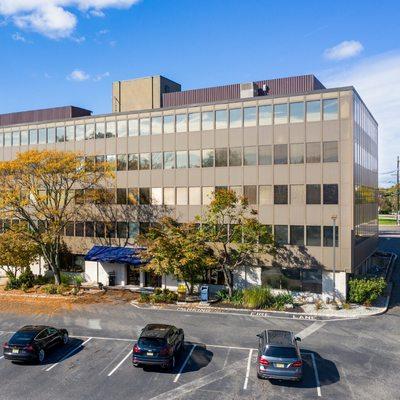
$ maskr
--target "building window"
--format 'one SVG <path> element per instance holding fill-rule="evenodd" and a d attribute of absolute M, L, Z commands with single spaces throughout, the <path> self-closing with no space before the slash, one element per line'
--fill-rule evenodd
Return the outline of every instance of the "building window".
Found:
<path fill-rule="evenodd" d="M 175 188 L 164 188 L 164 204 L 167 205 L 175 205 Z"/>
<path fill-rule="evenodd" d="M 272 125 L 273 119 L 273 110 L 272 105 L 266 105 L 264 106 L 260 106 L 258 110 L 259 112 L 259 125 L 261 126 L 268 125 Z"/>
<path fill-rule="evenodd" d="M 116 192 L 117 198 L 117 204 L 123 205 L 127 204 L 127 192 L 126 188 L 117 188 L 117 194 Z"/>
<path fill-rule="evenodd" d="M 107 155 L 106 158 L 107 163 L 109 164 L 111 169 L 115 170 L 116 168 L 116 155 Z"/>
<path fill-rule="evenodd" d="M 128 204 L 133 205 L 137 205 L 139 201 L 139 192 L 138 188 L 128 188 L 128 199 L 127 197 Z"/>
<path fill-rule="evenodd" d="M 129 238 L 134 238 L 138 236 L 139 234 L 139 223 L 137 222 L 128 222 L 128 234 Z"/>
<path fill-rule="evenodd" d="M 140 170 L 149 170 L 150 168 L 151 163 L 150 158 L 150 153 L 141 153 L 139 157 L 140 157 L 140 162 L 139 167 L 140 165 Z"/>
<path fill-rule="evenodd" d="M 187 115 L 185 114 L 177 114 L 176 117 L 176 132 L 187 132 Z"/>
<path fill-rule="evenodd" d="M 28 145 L 29 143 L 29 136 L 28 131 L 21 131 L 21 138 L 20 136 L 21 141 L 21 145 Z M 55 128 L 48 128 L 48 143 L 55 143 Z M 1 145 L 3 144 L 1 140 Z M 52 139 L 52 141 L 49 140 Z"/>
<path fill-rule="evenodd" d="M 272 195 L 272 186 L 270 185 L 261 185 L 263 186 L 259 186 L 259 205 L 271 205 L 273 204 Z"/>
<path fill-rule="evenodd" d="M 321 102 L 318 100 L 314 101 L 310 101 L 306 102 L 306 118 L 307 122 L 318 121 L 320 121 L 321 117 Z"/>
<path fill-rule="evenodd" d="M 241 109 L 237 108 L 239 109 L 230 109 L 229 112 L 229 127 L 232 128 L 238 128 L 242 126 L 242 116 Z"/>
<path fill-rule="evenodd" d="M 78 141 L 84 140 L 85 136 L 85 125 L 76 125 L 75 128 L 75 140 Z"/>
<path fill-rule="evenodd" d="M 323 229 L 323 246 L 326 247 L 333 247 L 333 226 L 324 226 Z M 335 247 L 338 247 L 339 245 L 338 227 L 336 225 L 335 236 Z"/>
<path fill-rule="evenodd" d="M 304 102 L 293 102 L 295 103 L 290 103 L 290 123 L 297 123 L 304 122 Z"/>
<path fill-rule="evenodd" d="M 138 119 L 128 120 L 128 135 L 131 136 L 138 136 L 139 132 L 139 124 Z"/>
<path fill-rule="evenodd" d="M 66 128 L 65 137 L 65 141 L 68 142 L 74 141 L 75 137 L 74 132 L 74 126 L 67 126 Z"/>
<path fill-rule="evenodd" d="M 162 169 L 163 165 L 163 153 L 161 152 L 155 152 L 151 154 L 152 159 L 151 162 L 151 168 L 154 169 Z"/>
<path fill-rule="evenodd" d="M 334 120 L 338 118 L 338 99 L 324 99 L 323 102 L 323 118 L 325 121 L 328 120 Z"/>
<path fill-rule="evenodd" d="M 304 185 L 290 185 L 290 204 L 295 205 L 304 205 L 305 200 L 304 199 Z"/>
<path fill-rule="evenodd" d="M 85 236 L 88 237 L 94 237 L 94 222 L 88 221 L 86 221 L 85 224 Z"/>
<path fill-rule="evenodd" d="M 214 165 L 214 150 L 212 149 L 203 149 L 202 152 L 202 167 L 213 167 Z"/>
<path fill-rule="evenodd" d="M 321 227 L 319 226 L 307 226 L 306 229 L 306 242 L 307 246 L 321 246 Z"/>
<path fill-rule="evenodd" d="M 244 196 L 247 200 L 249 205 L 256 205 L 257 203 L 257 186 L 253 185 L 245 185 L 244 188 Z"/>
<path fill-rule="evenodd" d="M 306 162 L 309 163 L 320 163 L 321 159 L 321 143 L 319 142 L 311 142 L 306 144 Z"/>
<path fill-rule="evenodd" d="M 202 130 L 211 130 L 214 128 L 213 123 L 213 113 L 212 111 L 208 111 L 206 112 L 202 112 Z"/>
<path fill-rule="evenodd" d="M 74 222 L 67 222 L 66 226 L 65 227 L 65 236 L 68 236 L 73 237 L 74 235 Z"/>
<path fill-rule="evenodd" d="M 200 113 L 196 112 L 197 113 L 189 113 L 189 131 L 191 132 L 196 131 L 200 131 Z"/>
<path fill-rule="evenodd" d="M 12 146 L 20 146 L 20 135 L 19 131 L 16 131 L 12 132 Z"/>
<path fill-rule="evenodd" d="M 143 118 L 139 120 L 139 125 L 140 129 L 139 132 L 140 136 L 148 136 L 150 133 L 150 118 Z"/>
<path fill-rule="evenodd" d="M 257 123 L 256 116 L 256 107 L 246 107 L 243 109 L 244 119 L 244 126 L 247 127 L 256 126 L 256 121 Z"/>
<path fill-rule="evenodd" d="M 205 205 L 209 205 L 211 202 L 213 198 L 214 188 L 212 187 L 203 187 L 202 190 L 202 204 Z"/>
<path fill-rule="evenodd" d="M 245 166 L 248 166 L 257 165 L 257 148 L 255 147 L 244 147 L 243 158 L 243 162 Z"/>
<path fill-rule="evenodd" d="M 11 132 L 8 132 L 4 133 L 4 146 L 7 147 L 11 146 L 12 144 L 12 137 Z"/>
<path fill-rule="evenodd" d="M 274 185 L 274 204 L 288 204 L 288 186 L 286 185 Z"/>
<path fill-rule="evenodd" d="M 46 144 L 47 142 L 47 132 L 45 128 L 41 128 L 43 129 L 39 129 L 38 134 L 39 138 L 38 139 L 38 143 L 41 144 Z"/>
<path fill-rule="evenodd" d="M 122 120 L 117 122 L 117 133 L 118 137 L 126 137 L 127 135 L 127 122 L 126 120 Z"/>
<path fill-rule="evenodd" d="M 270 145 L 265 145 L 263 146 L 259 146 L 258 149 L 258 161 L 259 165 L 271 165 L 272 163 L 272 146 Z"/>
<path fill-rule="evenodd" d="M 331 141 L 327 142 L 323 142 L 323 162 L 338 162 L 338 142 L 336 141 Z"/>
<path fill-rule="evenodd" d="M 284 225 L 275 225 L 274 228 L 274 238 L 276 243 L 282 245 L 288 244 L 288 226 Z"/>
<path fill-rule="evenodd" d="M 84 222 L 75 222 L 75 236 L 80 237 L 84 237 Z"/>
<path fill-rule="evenodd" d="M 188 203 L 188 189 L 185 187 L 177 187 L 176 192 L 176 204 L 179 205 L 187 205 Z"/>
<path fill-rule="evenodd" d="M 293 164 L 300 164 L 304 163 L 304 144 L 302 143 L 293 143 L 295 144 L 290 144 L 290 163 Z"/>
<path fill-rule="evenodd" d="M 164 169 L 175 169 L 175 152 L 164 152 Z"/>
<path fill-rule="evenodd" d="M 0 132 L 0 147 L 3 147 L 4 143 L 4 133 Z M 1 228 L 1 224 L 0 222 L 0 226 Z M 1 233 L 1 229 L 0 227 L 0 231 Z"/>
<path fill-rule="evenodd" d="M 146 205 L 150 204 L 150 199 L 151 201 L 150 194 L 150 188 L 139 188 L 139 203 L 142 204 Z"/>
<path fill-rule="evenodd" d="M 123 239 L 128 237 L 128 223 L 123 221 L 118 221 L 117 224 L 117 229 L 116 234 L 117 232 L 117 238 L 119 238 Z"/>
<path fill-rule="evenodd" d="M 174 133 L 174 116 L 172 115 L 167 115 L 163 117 L 163 129 L 164 133 Z"/>
<path fill-rule="evenodd" d="M 126 171 L 127 167 L 127 156 L 124 154 L 120 155 L 117 155 L 117 171 Z"/>
<path fill-rule="evenodd" d="M 128 170 L 138 170 L 139 162 L 139 158 L 138 154 L 128 154 Z"/>
<path fill-rule="evenodd" d="M 185 149 L 184 151 L 177 151 L 176 154 L 176 167 L 179 168 L 188 168 L 188 153 Z"/>
<path fill-rule="evenodd" d="M 105 236 L 105 226 L 104 222 L 96 221 L 95 226 L 95 236 L 98 238 L 104 238 Z"/>
<path fill-rule="evenodd" d="M 242 148 L 240 147 L 235 147 L 233 148 L 229 148 L 229 166 L 241 166 L 242 164 Z"/>
<path fill-rule="evenodd" d="M 199 187 L 189 187 L 189 204 L 192 205 L 201 205 L 201 188 Z"/>
<path fill-rule="evenodd" d="M 320 204 L 321 202 L 321 185 L 319 184 L 307 184 L 306 187 L 306 204 Z"/>
<path fill-rule="evenodd" d="M 157 135 L 162 133 L 162 117 L 160 116 L 156 117 L 152 117 L 151 122 L 151 131 L 152 135 Z"/>
<path fill-rule="evenodd" d="M 106 138 L 112 138 L 116 137 L 116 123 L 115 121 L 111 121 L 106 123 Z"/>
<path fill-rule="evenodd" d="M 200 150 L 190 150 L 189 153 L 189 167 L 192 168 L 199 168 L 201 165 L 201 155 Z"/>
<path fill-rule="evenodd" d="M 275 125 L 282 124 L 286 124 L 288 121 L 288 105 L 289 104 L 286 103 L 282 104 L 275 104 L 274 107 L 274 123 Z"/>
<path fill-rule="evenodd" d="M 304 246 L 304 226 L 300 225 L 291 225 L 290 228 L 290 243 L 291 245 Z"/>
<path fill-rule="evenodd" d="M 88 124 L 86 125 L 85 134 L 85 139 L 87 140 L 94 139 L 95 137 L 95 124 Z"/>
<path fill-rule="evenodd" d="M 287 144 L 277 144 L 275 145 L 274 146 L 274 164 L 287 164 L 288 158 L 288 154 Z"/>
<path fill-rule="evenodd" d="M 216 129 L 226 129 L 227 127 L 227 110 L 217 110 L 215 113 Z"/>
<path fill-rule="evenodd" d="M 227 148 L 221 148 L 215 150 L 215 166 L 218 167 L 226 167 L 228 162 L 227 155 Z"/>
<path fill-rule="evenodd" d="M 95 135 L 96 139 L 106 138 L 105 137 L 105 123 L 96 123 L 96 130 Z M 58 128 L 57 129 L 58 131 Z"/>
<path fill-rule="evenodd" d="M 38 144 L 38 133 L 37 129 L 33 129 L 35 130 L 29 130 L 29 143 L 32 144 Z M 61 127 L 63 128 L 59 128 L 64 132 L 65 127 Z M 59 129 L 58 127 L 57 130 Z"/>
<path fill-rule="evenodd" d="M 162 205 L 163 203 L 162 188 L 151 188 L 151 204 L 154 205 Z"/>
<path fill-rule="evenodd" d="M 323 187 L 323 204 L 338 204 L 338 185 L 336 184 L 324 184 Z"/>

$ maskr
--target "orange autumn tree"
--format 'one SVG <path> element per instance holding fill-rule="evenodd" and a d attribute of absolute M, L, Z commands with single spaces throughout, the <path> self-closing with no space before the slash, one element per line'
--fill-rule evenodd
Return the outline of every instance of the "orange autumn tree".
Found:
<path fill-rule="evenodd" d="M 48 150 L 42 151 L 31 150 L 23 153 L 19 153 L 14 160 L 0 162 L 0 219 L 10 221 L 8 229 L 17 229 L 26 239 L 37 244 L 41 254 L 49 268 L 54 274 L 56 284 L 60 284 L 60 254 L 62 249 L 64 229 L 68 223 L 74 221 L 81 211 L 81 206 L 75 203 L 75 189 L 89 190 L 100 186 L 113 175 L 107 163 L 94 163 L 86 161 L 77 153 Z M 20 229 L 21 225 L 25 226 L 25 229 Z"/>

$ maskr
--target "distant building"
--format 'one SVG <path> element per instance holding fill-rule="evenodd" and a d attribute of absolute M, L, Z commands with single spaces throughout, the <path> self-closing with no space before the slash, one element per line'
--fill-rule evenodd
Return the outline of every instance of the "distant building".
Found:
<path fill-rule="evenodd" d="M 7 160 L 28 149 L 52 149 L 78 151 L 95 160 L 116 161 L 116 202 L 125 205 L 133 195 L 142 204 L 165 204 L 181 222 L 192 221 L 209 203 L 212 192 L 221 188 L 230 188 L 247 197 L 252 207 L 257 209 L 260 222 L 271 227 L 277 241 L 288 249 L 281 257 L 262 266 L 246 269 L 237 278 L 237 283 L 244 282 L 329 293 L 332 285 L 333 243 L 332 216 L 337 216 L 336 253 L 337 288 L 345 294 L 348 274 L 364 272 L 377 245 L 378 130 L 377 123 L 353 87 L 326 88 L 312 75 L 308 75 L 182 91 L 180 85 L 161 76 L 156 76 L 112 83 L 112 114 L 91 116 L 89 111 L 71 107 L 59 116 L 50 110 L 0 116 L 0 159 Z M 105 232 L 103 221 L 77 221 L 67 229 L 68 242 L 76 255 L 83 255 L 106 234 L 117 244 L 117 237 L 133 237 L 149 225 L 146 221 L 120 220 L 111 232 Z M 116 284 L 154 283 L 151 276 L 128 267 L 117 271 Z"/>

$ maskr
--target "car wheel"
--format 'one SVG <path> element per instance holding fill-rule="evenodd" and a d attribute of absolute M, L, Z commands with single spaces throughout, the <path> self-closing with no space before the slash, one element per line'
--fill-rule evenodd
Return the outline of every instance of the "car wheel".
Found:
<path fill-rule="evenodd" d="M 133 366 L 137 368 L 141 365 L 138 363 L 133 363 Z"/>
<path fill-rule="evenodd" d="M 257 371 L 257 378 L 259 379 L 263 379 L 262 375 L 260 375 Z"/>
<path fill-rule="evenodd" d="M 42 349 L 40 349 L 38 355 L 38 361 L 40 364 L 44 361 L 45 355 L 45 351 Z"/>
<path fill-rule="evenodd" d="M 62 344 L 65 345 L 68 343 L 69 339 L 68 333 L 64 333 L 62 337 Z"/>

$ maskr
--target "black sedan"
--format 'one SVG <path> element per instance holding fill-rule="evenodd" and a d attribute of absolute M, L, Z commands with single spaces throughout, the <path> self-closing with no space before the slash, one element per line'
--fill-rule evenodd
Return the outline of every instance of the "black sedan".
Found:
<path fill-rule="evenodd" d="M 3 350 L 4 358 L 10 360 L 18 362 L 36 362 L 41 363 L 44 361 L 46 354 L 55 347 L 67 344 L 69 339 L 67 330 L 63 329 L 58 329 L 47 326 L 25 326 L 17 331 L 9 340 L 9 341 L 3 344 Z"/>
<path fill-rule="evenodd" d="M 147 365 L 158 365 L 164 368 L 171 370 L 175 367 L 176 357 L 184 348 L 184 334 L 183 330 L 171 325 L 157 324 L 148 324 L 142 331 L 137 343 L 134 345 L 132 361 L 134 366 Z"/>

